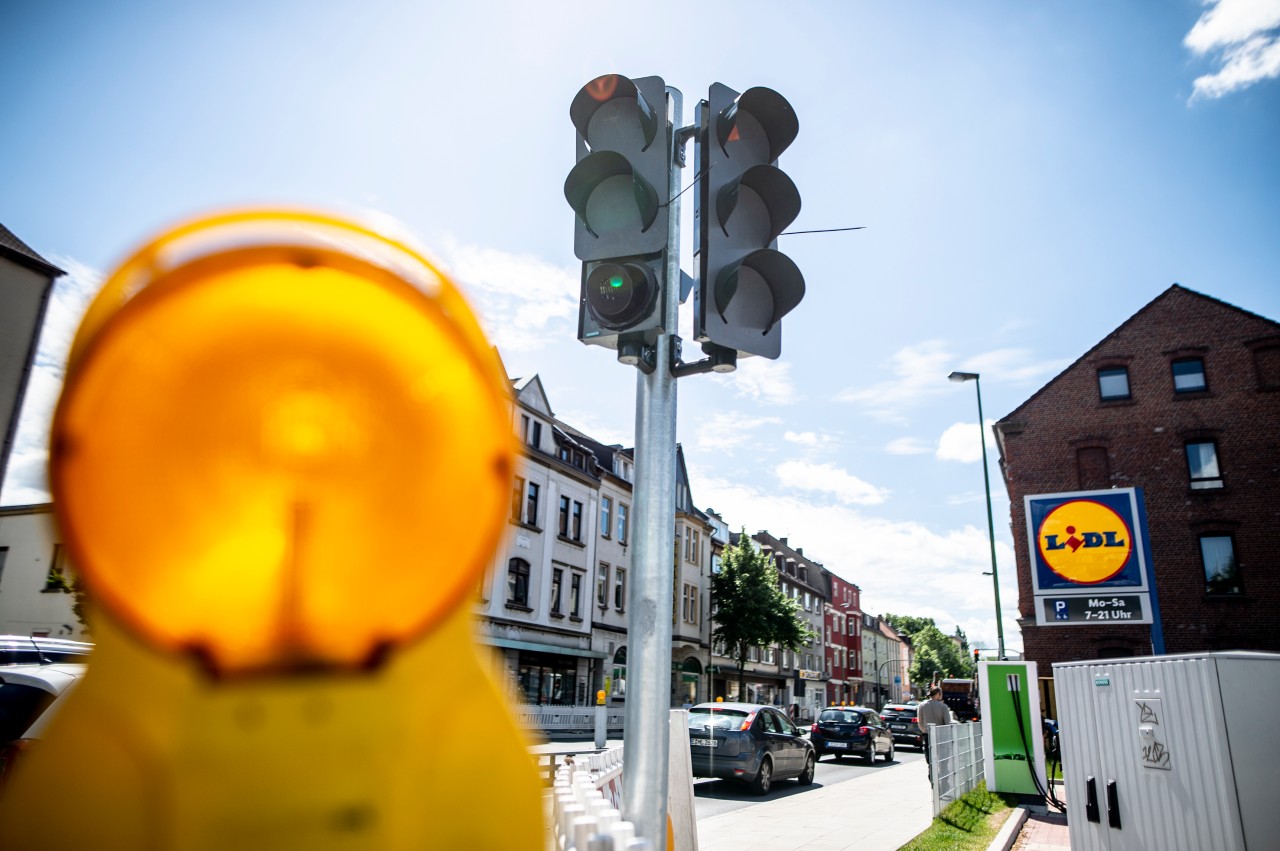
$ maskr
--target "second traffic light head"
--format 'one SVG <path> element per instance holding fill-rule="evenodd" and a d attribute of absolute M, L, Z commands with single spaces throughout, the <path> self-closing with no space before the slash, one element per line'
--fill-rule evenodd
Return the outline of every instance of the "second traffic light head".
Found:
<path fill-rule="evenodd" d="M 773 90 L 757 86 L 741 94 L 719 83 L 713 84 L 699 117 L 698 158 L 701 175 L 696 217 L 699 231 L 699 281 L 695 303 L 695 339 L 740 353 L 777 358 L 781 351 L 780 320 L 803 300 L 805 281 L 796 263 L 776 249 L 776 238 L 796 219 L 801 207 L 800 195 L 791 179 L 777 167 L 776 160 L 798 135 L 798 121 L 788 101 Z"/>

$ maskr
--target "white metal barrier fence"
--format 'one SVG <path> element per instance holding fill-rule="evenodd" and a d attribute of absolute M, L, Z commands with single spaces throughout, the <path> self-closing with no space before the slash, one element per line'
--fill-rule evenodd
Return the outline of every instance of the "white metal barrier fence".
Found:
<path fill-rule="evenodd" d="M 945 807 L 976 787 L 984 775 L 982 748 L 982 725 L 975 723 L 960 723 L 930 727 L 929 745 L 933 786 L 933 816 L 938 816 Z"/>
<path fill-rule="evenodd" d="M 513 707 L 518 724 L 525 730 L 553 733 L 580 732 L 591 733 L 595 729 L 597 706 L 525 705 Z M 623 728 L 625 713 L 625 707 L 605 707 L 606 730 L 620 732 Z"/>

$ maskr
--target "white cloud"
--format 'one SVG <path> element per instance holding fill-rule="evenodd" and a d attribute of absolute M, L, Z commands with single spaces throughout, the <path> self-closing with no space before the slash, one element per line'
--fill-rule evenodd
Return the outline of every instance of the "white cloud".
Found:
<path fill-rule="evenodd" d="M 555 266 L 535 257 L 512 254 L 493 249 L 461 244 L 445 239 L 440 263 L 472 298 L 489 340 L 504 352 L 530 351 L 561 343 L 566 334 L 574 337 L 579 307 L 579 271 L 577 266 L 567 267 Z"/>
<path fill-rule="evenodd" d="M 863 389 L 847 388 L 836 395 L 836 401 L 855 403 L 865 408 L 870 415 L 885 421 L 902 421 L 902 409 L 938 392 L 945 384 L 946 377 L 954 366 L 954 357 L 942 341 L 932 340 L 901 348 L 889 360 L 889 370 L 895 377 Z"/>
<path fill-rule="evenodd" d="M 714 380 L 732 387 L 737 395 L 773 405 L 788 405 L 799 400 L 790 374 L 791 364 L 756 357 L 739 359 L 736 371 L 725 374 L 714 374 Z"/>
<path fill-rule="evenodd" d="M 830 464 L 816 464 L 795 460 L 778 464 L 774 471 L 785 488 L 830 494 L 842 503 L 852 505 L 872 505 L 884 502 L 888 493 L 886 489 L 878 488 Z"/>
<path fill-rule="evenodd" d="M 885 451 L 892 455 L 912 455 L 925 454 L 935 451 L 935 448 L 918 438 L 912 437 L 902 437 L 892 441 L 885 446 Z"/>
<path fill-rule="evenodd" d="M 1280 77 L 1280 0 L 1206 0 L 1207 9 L 1184 38 L 1183 44 L 1198 56 L 1214 53 L 1222 66 L 1215 72 L 1195 79 L 1192 100 L 1203 98 L 1218 98 L 1263 80 Z"/>
<path fill-rule="evenodd" d="M 980 436 L 977 432 L 978 427 L 976 423 L 957 422 L 948 427 L 939 438 L 936 456 L 939 460 L 956 461 L 963 463 L 974 463 L 982 460 L 982 445 L 981 440 L 985 438 L 989 454 L 995 447 L 994 438 L 991 432 L 992 420 L 988 420 Z"/>
<path fill-rule="evenodd" d="M 694 445 L 697 450 L 718 451 L 731 451 L 749 442 L 761 426 L 777 424 L 782 421 L 776 417 L 747 415 L 735 412 L 722 412 L 716 414 L 710 419 L 700 423 L 696 432 Z"/>
<path fill-rule="evenodd" d="M 871 416 L 886 422 L 906 423 L 905 410 L 946 391 L 952 386 L 946 380 L 951 372 L 957 370 L 969 371 L 1007 383 L 1025 383 L 1044 379 L 1060 372 L 1070 362 L 1066 360 L 1035 360 L 1029 350 L 1017 348 L 996 349 L 961 360 L 951 352 L 942 340 L 929 340 L 899 349 L 890 359 L 888 367 L 894 377 L 865 388 L 847 388 L 836 395 L 834 400 L 861 405 Z"/>
<path fill-rule="evenodd" d="M 828 447 L 833 445 L 838 441 L 835 437 L 829 434 L 810 431 L 798 432 L 787 430 L 782 437 L 789 442 L 809 448 L 816 449 Z"/>
<path fill-rule="evenodd" d="M 863 610 L 877 615 L 887 612 L 933 617 L 942 631 L 950 635 L 958 623 L 973 642 L 985 648 L 997 645 L 991 580 L 981 574 L 991 569 L 990 550 L 986 530 L 973 526 L 937 533 L 915 521 L 895 521 L 868 516 L 858 507 L 828 499 L 808 500 L 796 495 L 763 490 L 717 477 L 714 471 L 690 465 L 690 477 L 701 504 L 713 506 L 733 531 L 744 527 L 750 532 L 766 529 L 777 536 L 789 536 L 789 542 L 837 574 L 861 587 Z M 1007 644 L 1014 649 L 1022 645 L 1018 629 L 1012 548 L 997 540 L 998 563 L 1007 574 L 1001 597 Z"/>
<path fill-rule="evenodd" d="M 964 361 L 959 368 L 964 371 L 977 373 L 988 380 L 997 379 L 1003 383 L 1026 383 L 1047 379 L 1057 374 L 1067 367 L 1071 361 L 1067 359 L 1041 360 L 1033 360 L 1031 351 L 1019 348 L 1007 348 L 994 350 L 976 355 Z"/>

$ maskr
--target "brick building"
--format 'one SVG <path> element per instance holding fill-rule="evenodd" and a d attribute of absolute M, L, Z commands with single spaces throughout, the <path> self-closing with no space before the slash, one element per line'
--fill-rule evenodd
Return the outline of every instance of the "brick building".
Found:
<path fill-rule="evenodd" d="M 1129 625 L 1036 626 L 1023 496 L 1105 488 L 1143 487 L 1149 521 L 1152 558 L 1166 653 L 1235 649 L 1280 650 L 1280 462 L 1280 324 L 1176 284 L 1150 302 L 995 426 L 1001 467 L 1009 496 L 1017 567 L 1020 619 L 1026 658 L 1046 667 L 1056 661 L 1150 654 L 1151 627 Z"/>

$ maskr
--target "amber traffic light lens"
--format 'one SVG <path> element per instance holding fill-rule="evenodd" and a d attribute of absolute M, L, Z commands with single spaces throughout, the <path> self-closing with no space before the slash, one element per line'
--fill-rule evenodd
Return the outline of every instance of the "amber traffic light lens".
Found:
<path fill-rule="evenodd" d="M 54 424 L 51 478 L 64 535 L 95 599 L 150 642 L 168 650 L 195 650 L 220 671 L 362 665 L 385 649 L 424 632 L 465 602 L 497 545 L 508 505 L 513 458 L 507 380 L 465 302 L 450 283 L 410 249 L 354 225 L 304 213 L 241 213 L 181 227 L 143 249 L 114 275 L 91 307 L 77 337 Z"/>

